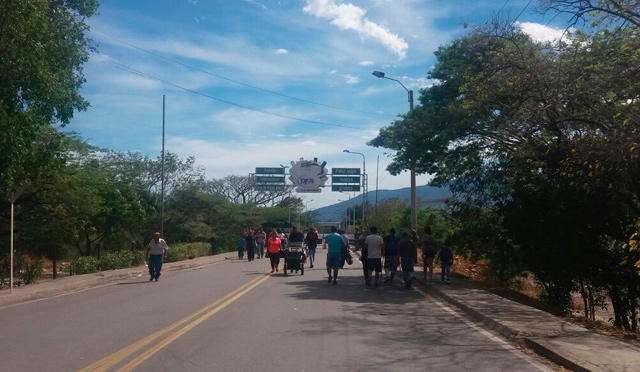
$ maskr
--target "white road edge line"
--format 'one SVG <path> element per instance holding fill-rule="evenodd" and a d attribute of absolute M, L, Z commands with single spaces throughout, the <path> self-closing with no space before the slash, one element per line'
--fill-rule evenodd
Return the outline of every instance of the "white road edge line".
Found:
<path fill-rule="evenodd" d="M 129 280 L 136 279 L 136 277 L 130 277 L 128 278 L 120 279 L 109 283 L 103 284 L 93 287 L 86 288 L 66 293 L 59 294 L 54 296 L 31 300 L 26 301 L 4 306 L 0 306 L 0 311 L 4 309 L 10 308 L 33 303 L 47 300 L 60 297 L 76 294 L 96 289 L 98 289 L 110 286 Z M 166 273 L 163 272 L 163 276 L 173 272 L 190 271 L 196 269 L 200 269 L 219 264 L 226 262 L 227 260 L 216 262 L 198 267 L 180 270 L 169 271 Z"/>
<path fill-rule="evenodd" d="M 513 346 L 470 321 L 453 309 L 444 304 L 435 298 L 414 287 L 414 290 L 418 292 L 424 297 L 429 299 L 439 306 L 447 312 L 453 315 L 472 328 L 483 335 L 504 348 L 535 367 L 544 372 L 554 372 L 553 369 L 543 365 L 524 354 Z"/>

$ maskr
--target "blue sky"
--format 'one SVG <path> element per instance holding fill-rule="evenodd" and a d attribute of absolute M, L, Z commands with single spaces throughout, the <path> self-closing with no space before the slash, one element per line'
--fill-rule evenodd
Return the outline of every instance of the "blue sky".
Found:
<path fill-rule="evenodd" d="M 370 72 L 379 70 L 401 81 L 418 96 L 419 90 L 434 83 L 426 78 L 435 61 L 435 48 L 464 34 L 463 24 L 481 25 L 501 9 L 503 14 L 518 15 L 529 1 L 522 0 L 497 1 L 365 0 L 103 0 L 97 16 L 90 20 L 92 38 L 99 44 L 99 50 L 85 67 L 86 83 L 81 91 L 91 104 L 89 111 L 77 114 L 68 129 L 75 131 L 94 145 L 119 151 L 137 151 L 155 157 L 161 150 L 162 94 L 166 94 L 166 148 L 184 157 L 193 155 L 209 176 L 219 177 L 231 174 L 249 174 L 256 166 L 278 166 L 299 158 L 327 160 L 327 167 L 361 167 L 361 156 L 342 153 L 343 148 L 366 154 L 370 191 L 375 188 L 376 157 L 380 156 L 379 189 L 409 187 L 409 174 L 391 176 L 385 169 L 391 158 L 384 150 L 365 146 L 380 129 L 408 110 L 407 93 L 394 81 L 374 78 Z M 535 12 L 535 0 L 519 19 L 524 30 L 540 41 L 557 37 L 563 24 Z M 304 195 L 310 209 L 332 204 L 345 195 L 324 190 L 321 194 Z M 295 120 L 248 110 L 180 89 L 176 86 L 255 109 L 300 119 L 338 125 L 334 126 Z M 288 98 L 212 76 L 216 75 L 268 90 L 333 107 L 319 105 Z M 123 44 L 119 40 L 183 64 L 177 64 Z M 172 85 L 132 73 L 130 69 L 168 82 Z M 427 184 L 428 175 L 420 175 L 418 185 Z M 184 64 L 210 73 L 188 69 Z"/>

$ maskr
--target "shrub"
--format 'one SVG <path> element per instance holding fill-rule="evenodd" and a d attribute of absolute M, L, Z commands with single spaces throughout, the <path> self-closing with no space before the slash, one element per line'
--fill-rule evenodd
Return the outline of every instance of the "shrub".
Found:
<path fill-rule="evenodd" d="M 143 251 L 136 251 L 133 255 L 132 266 L 136 267 L 141 265 L 147 262 L 147 258 L 145 252 Z"/>
<path fill-rule="evenodd" d="M 32 284 L 43 275 L 44 259 L 40 258 L 35 259 L 31 259 L 25 256 L 19 256 L 17 261 L 20 268 L 17 276 L 22 280 L 23 284 Z"/>
<path fill-rule="evenodd" d="M 168 252 L 168 256 L 165 262 L 172 262 L 184 260 L 204 256 L 211 255 L 212 251 L 210 243 L 178 243 L 171 246 Z"/>
<path fill-rule="evenodd" d="M 74 275 L 78 275 L 90 273 L 93 273 L 97 271 L 99 266 L 99 260 L 92 256 L 87 256 L 83 257 L 80 257 L 71 263 L 71 271 Z"/>
<path fill-rule="evenodd" d="M 101 271 L 120 269 L 127 268 L 131 266 L 133 262 L 134 258 L 134 254 L 130 251 L 118 251 L 116 252 L 110 252 L 101 257 L 99 261 L 99 267 Z"/>

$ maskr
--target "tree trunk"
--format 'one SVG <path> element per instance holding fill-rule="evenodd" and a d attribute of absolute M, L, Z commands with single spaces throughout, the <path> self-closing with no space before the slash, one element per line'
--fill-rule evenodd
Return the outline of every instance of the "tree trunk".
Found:
<path fill-rule="evenodd" d="M 55 259 L 51 260 L 53 261 L 53 279 L 57 279 L 57 260 Z"/>

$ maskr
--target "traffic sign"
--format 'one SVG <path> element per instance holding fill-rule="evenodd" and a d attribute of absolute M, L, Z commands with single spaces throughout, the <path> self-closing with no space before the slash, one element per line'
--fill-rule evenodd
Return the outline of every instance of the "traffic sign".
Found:
<path fill-rule="evenodd" d="M 285 168 L 281 167 L 257 167 L 255 173 L 255 174 L 259 175 L 274 174 L 279 174 L 284 175 L 285 173 Z"/>
<path fill-rule="evenodd" d="M 270 184 L 274 183 L 285 184 L 285 178 L 283 177 L 279 177 L 273 176 L 275 177 L 267 176 L 256 176 L 255 178 L 255 182 L 259 184 L 262 183 L 270 183 Z"/>
<path fill-rule="evenodd" d="M 332 185 L 332 191 L 337 192 L 359 192 L 360 190 L 360 185 L 334 185 L 336 184 Z"/>
<path fill-rule="evenodd" d="M 360 175 L 360 169 L 358 168 L 332 168 L 332 175 Z"/>
<path fill-rule="evenodd" d="M 257 184 L 259 185 L 254 185 L 254 190 L 259 191 L 284 191 L 285 189 L 285 185 L 277 184 Z"/>
<path fill-rule="evenodd" d="M 354 183 L 359 184 L 360 182 L 360 176 L 332 176 L 332 182 L 333 184 L 342 183 Z"/>

